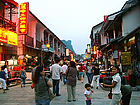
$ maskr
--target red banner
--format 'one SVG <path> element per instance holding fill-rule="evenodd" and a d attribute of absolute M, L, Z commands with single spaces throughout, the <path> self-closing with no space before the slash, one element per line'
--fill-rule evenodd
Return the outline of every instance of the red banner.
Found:
<path fill-rule="evenodd" d="M 19 13 L 19 32 L 17 33 L 22 34 L 27 34 L 28 32 L 28 19 L 29 21 L 28 17 L 29 18 L 28 14 L 29 16 L 29 3 L 27 2 L 23 3 L 20 4 Z"/>

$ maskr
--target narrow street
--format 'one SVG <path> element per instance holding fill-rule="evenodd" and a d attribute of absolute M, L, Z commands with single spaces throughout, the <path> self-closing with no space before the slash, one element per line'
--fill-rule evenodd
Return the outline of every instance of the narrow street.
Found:
<path fill-rule="evenodd" d="M 30 88 L 30 84 L 26 84 L 26 87 L 22 88 L 21 89 L 20 85 L 15 86 L 8 88 L 11 90 L 8 90 L 6 94 L 3 94 L 1 89 L 0 92 L 0 105 L 35 105 L 34 98 L 34 90 Z M 84 85 L 87 81 L 87 80 L 86 76 L 84 79 L 84 83 L 83 84 L 78 81 L 76 89 L 76 100 L 78 101 L 72 102 L 67 102 L 67 98 L 66 85 L 62 85 L 64 84 L 61 82 L 60 83 L 60 92 L 61 96 L 57 97 L 51 101 L 51 105 L 85 105 L 85 99 L 84 94 L 83 94 L 85 90 Z M 99 89 L 97 89 L 93 88 L 94 92 L 93 94 L 92 105 L 108 105 L 110 104 L 110 100 L 108 99 L 107 95 L 109 91 L 105 91 L 103 90 L 99 87 Z M 140 101 L 140 91 L 133 91 L 130 103 L 132 103 L 129 105 L 139 105 Z"/>

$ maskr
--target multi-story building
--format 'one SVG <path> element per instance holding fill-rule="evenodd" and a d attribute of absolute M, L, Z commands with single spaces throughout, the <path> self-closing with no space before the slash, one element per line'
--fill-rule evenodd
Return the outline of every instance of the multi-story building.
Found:
<path fill-rule="evenodd" d="M 38 60 L 39 62 L 43 61 L 45 66 L 48 59 L 53 60 L 54 60 L 54 54 L 59 56 L 60 55 L 65 55 L 65 45 L 54 33 L 39 20 L 31 11 L 27 9 L 26 12 L 22 10 L 25 10 L 25 8 L 28 8 L 28 3 L 22 3 L 21 5 L 20 3 L 19 18 L 19 23 L 18 28 L 19 26 L 18 35 L 18 43 L 17 54 L 20 60 L 24 62 L 28 65 L 32 65 L 34 61 L 34 60 Z M 48 47 L 47 49 L 46 45 L 48 42 L 50 45 L 49 49 Z M 23 16 L 27 15 L 24 19 L 24 17 Z M 23 13 L 27 13 L 28 14 L 25 14 Z M 25 15 L 21 16 L 23 15 L 21 14 L 24 14 Z M 41 50 L 42 48 L 42 52 Z M 25 6 L 27 7 L 24 7 Z"/>
<path fill-rule="evenodd" d="M 7 62 L 4 61 L 11 59 L 15 57 L 12 57 L 17 55 L 17 37 L 18 37 L 16 33 L 16 22 L 14 22 L 13 16 L 16 11 L 14 10 L 17 9 L 18 5 L 18 3 L 17 3 L 13 0 L 0 0 L 0 64 L 3 65 Z"/>
<path fill-rule="evenodd" d="M 139 61 L 139 45 L 140 27 L 140 4 L 139 0 L 128 0 L 124 5 L 121 10 L 112 14 L 108 15 L 102 26 L 102 27 L 99 32 L 99 36 L 101 37 L 101 44 L 99 47 L 99 49 L 102 53 L 103 59 L 102 61 L 105 65 L 105 69 L 108 69 L 108 66 L 111 65 L 116 65 L 120 66 L 122 72 L 128 72 L 126 71 L 131 70 L 138 76 L 136 77 L 140 77 Z M 138 78 L 137 84 L 140 83 Z"/>

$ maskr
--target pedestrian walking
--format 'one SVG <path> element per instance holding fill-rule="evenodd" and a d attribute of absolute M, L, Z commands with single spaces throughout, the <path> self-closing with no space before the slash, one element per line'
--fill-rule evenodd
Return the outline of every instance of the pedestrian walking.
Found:
<path fill-rule="evenodd" d="M 87 83 L 86 85 L 85 83 L 85 87 L 86 89 L 84 93 L 84 94 L 86 98 L 85 97 L 86 101 L 86 105 L 91 105 L 92 96 L 93 90 L 91 89 L 91 85 Z"/>
<path fill-rule="evenodd" d="M 38 66 L 40 65 L 38 61 L 37 63 L 36 61 L 35 66 L 32 71 L 32 78 L 33 76 L 35 71 Z"/>
<path fill-rule="evenodd" d="M 81 62 L 80 67 L 78 67 L 79 71 L 80 78 L 80 82 L 84 83 L 83 82 L 83 70 L 85 70 L 85 67 Z"/>
<path fill-rule="evenodd" d="M 86 73 L 88 80 L 89 84 L 91 84 L 93 76 L 92 69 L 93 71 L 90 61 L 87 65 L 86 69 Z"/>
<path fill-rule="evenodd" d="M 96 62 L 95 67 L 93 70 L 94 74 L 91 84 L 91 87 L 94 87 L 94 81 L 97 80 L 97 84 L 96 89 L 98 89 L 99 85 L 100 72 L 99 66 Z"/>
<path fill-rule="evenodd" d="M 62 68 L 62 74 L 64 86 L 67 82 L 66 77 L 66 71 L 68 68 L 68 67 L 64 61 Z"/>
<path fill-rule="evenodd" d="M 9 85 L 9 81 L 8 74 L 7 65 L 4 65 L 4 72 L 5 70 L 7 80 L 6 83 L 7 87 L 6 85 L 6 90 L 9 90 L 8 85 Z"/>
<path fill-rule="evenodd" d="M 21 87 L 22 89 L 22 85 L 23 83 L 25 88 L 25 84 L 26 74 L 26 70 L 25 72 L 24 67 L 21 67 L 20 73 L 21 81 Z"/>
<path fill-rule="evenodd" d="M 132 92 L 131 87 L 123 85 L 121 85 L 121 90 L 122 96 L 120 102 L 121 105 L 129 105 L 131 97 Z"/>
<path fill-rule="evenodd" d="M 59 67 L 58 61 L 59 63 L 59 59 L 57 57 L 55 60 L 55 64 L 52 65 L 51 70 L 52 77 L 53 85 L 53 93 L 57 95 L 55 96 L 61 96 L 61 94 L 59 94 L 59 84 L 60 78 L 62 82 L 62 69 L 60 65 Z"/>
<path fill-rule="evenodd" d="M 67 87 L 68 99 L 67 97 L 68 102 L 71 102 L 71 100 L 76 101 L 75 94 L 77 93 L 75 91 L 76 87 L 76 83 L 77 79 L 76 78 L 77 74 L 77 70 L 76 67 L 75 62 L 71 61 L 70 63 L 70 67 L 68 68 L 66 72 L 67 82 Z M 72 99 L 71 97 L 72 94 Z"/>
<path fill-rule="evenodd" d="M 50 101 L 49 96 L 48 89 L 53 86 L 50 80 L 46 77 L 44 77 L 45 73 L 44 74 L 43 66 L 38 66 L 35 71 L 34 75 L 32 79 L 35 93 L 35 101 L 36 105 L 50 105 Z"/>
<path fill-rule="evenodd" d="M 1 67 L 0 76 L 0 82 L 1 84 L 0 86 L 1 90 L 3 85 L 3 93 L 6 93 L 5 89 L 6 91 L 6 80 L 7 82 L 6 74 L 4 70 L 4 66 Z"/>
<path fill-rule="evenodd" d="M 77 71 L 77 76 L 78 80 L 80 80 L 79 71 L 79 69 L 80 65 L 78 64 L 76 65 Z"/>
<path fill-rule="evenodd" d="M 108 85 L 103 83 L 100 85 L 102 85 L 108 88 L 112 88 L 112 99 L 110 105 L 119 105 L 121 97 L 121 89 L 120 91 L 121 85 L 121 78 L 119 74 L 120 72 L 120 70 L 118 66 L 113 66 L 112 69 L 113 74 L 114 74 L 113 78 L 112 82 L 113 81 L 112 85 Z"/>

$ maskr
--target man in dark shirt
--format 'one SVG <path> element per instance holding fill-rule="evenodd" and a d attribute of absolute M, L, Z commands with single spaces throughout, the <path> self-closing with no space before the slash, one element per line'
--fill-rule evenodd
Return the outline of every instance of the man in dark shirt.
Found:
<path fill-rule="evenodd" d="M 122 105 L 129 105 L 131 97 L 131 95 L 132 91 L 130 87 L 122 85 L 121 88 L 122 97 L 120 103 Z"/>
<path fill-rule="evenodd" d="M 99 84 L 100 72 L 99 66 L 96 62 L 95 66 L 94 70 L 93 68 L 94 75 L 92 80 L 91 87 L 94 87 L 94 82 L 97 78 L 97 84 L 96 89 L 98 89 Z"/>
<path fill-rule="evenodd" d="M 0 80 L 1 84 L 0 88 L 2 88 L 2 86 L 4 86 L 3 89 L 3 93 L 7 93 L 5 92 L 6 86 L 6 79 L 7 81 L 5 70 L 4 72 L 4 67 L 2 65 L 0 73 Z"/>

